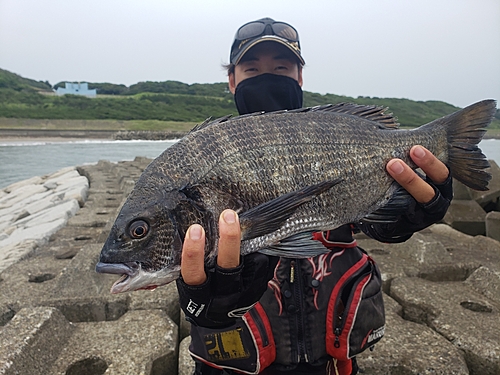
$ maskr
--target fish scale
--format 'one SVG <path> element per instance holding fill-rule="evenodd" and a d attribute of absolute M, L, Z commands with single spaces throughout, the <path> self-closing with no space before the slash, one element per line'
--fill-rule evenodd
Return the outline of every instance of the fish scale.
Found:
<path fill-rule="evenodd" d="M 485 100 L 413 130 L 398 130 L 396 120 L 381 107 L 346 104 L 223 118 L 197 125 L 190 133 L 159 156 L 146 168 L 123 206 L 102 249 L 97 271 L 124 275 L 112 288 L 113 293 L 129 290 L 146 289 L 175 280 L 179 274 L 182 243 L 188 227 L 196 222 L 205 228 L 207 237 L 205 260 L 208 268 L 214 266 L 217 253 L 218 217 L 224 209 L 231 208 L 239 213 L 242 230 L 241 254 L 245 255 L 257 251 L 271 255 L 298 258 L 308 257 L 328 251 L 321 243 L 312 239 L 312 232 L 334 229 L 344 224 L 362 221 L 390 222 L 405 210 L 410 198 L 384 169 L 388 161 L 396 157 L 415 167 L 409 156 L 410 147 L 418 144 L 424 146 L 449 166 L 452 176 L 474 189 L 485 190 L 491 176 L 483 170 L 489 166 L 478 145 L 494 113 L 496 104 L 493 100 Z"/>

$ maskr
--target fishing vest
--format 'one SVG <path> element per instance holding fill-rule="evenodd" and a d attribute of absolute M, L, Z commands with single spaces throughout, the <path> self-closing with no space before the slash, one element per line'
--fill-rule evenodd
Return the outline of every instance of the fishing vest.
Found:
<path fill-rule="evenodd" d="M 334 231 L 323 233 L 315 233 L 315 238 L 332 251 L 312 258 L 304 259 L 281 258 L 275 269 L 274 277 L 268 282 L 268 288 L 258 303 L 232 326 L 218 330 L 192 326 L 190 352 L 194 358 L 216 368 L 231 370 L 237 373 L 257 374 L 269 366 L 280 371 L 292 370 L 300 363 L 308 363 L 314 366 L 324 364 L 332 358 L 344 361 L 371 347 L 383 337 L 385 326 L 385 321 L 380 272 L 374 261 L 353 240 L 350 225 L 345 225 Z"/>

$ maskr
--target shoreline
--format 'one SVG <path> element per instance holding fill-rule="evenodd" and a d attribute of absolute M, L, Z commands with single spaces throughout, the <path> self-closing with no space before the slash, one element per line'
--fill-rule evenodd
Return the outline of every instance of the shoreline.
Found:
<path fill-rule="evenodd" d="M 5 143 L 18 143 L 28 140 L 31 142 L 70 142 L 86 140 L 106 141 L 119 140 L 166 140 L 179 139 L 186 134 L 186 132 L 170 131 L 126 131 L 122 130 L 118 131 L 100 130 L 51 130 L 45 129 L 35 130 L 31 129 L 27 130 L 0 129 L 0 142 Z"/>
<path fill-rule="evenodd" d="M 0 142 L 5 143 L 17 143 L 28 140 L 33 141 L 38 141 L 48 143 L 81 141 L 86 139 L 93 140 L 168 140 L 181 138 L 187 133 L 174 131 L 128 131 L 90 130 L 50 130 L 46 129 L 34 130 L 26 130 L 0 129 Z M 493 133 L 483 135 L 483 140 L 492 139 L 500 139 L 500 131 Z"/>

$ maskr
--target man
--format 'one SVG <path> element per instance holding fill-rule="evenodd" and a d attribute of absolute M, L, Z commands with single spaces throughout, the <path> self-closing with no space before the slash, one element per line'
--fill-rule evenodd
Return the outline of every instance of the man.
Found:
<path fill-rule="evenodd" d="M 219 222 L 220 239 L 216 270 L 205 270 L 204 265 L 205 231 L 200 225 L 191 225 L 184 242 L 181 266 L 181 277 L 177 283 L 182 307 L 192 325 L 190 350 L 197 360 L 196 374 L 226 374 L 236 370 L 266 374 L 333 374 L 348 375 L 357 373 L 356 361 L 349 358 L 335 358 L 334 354 L 338 342 L 328 341 L 325 325 L 332 320 L 328 315 L 330 293 L 323 293 L 334 289 L 338 280 L 328 277 L 332 272 L 324 272 L 318 277 L 316 271 L 325 265 L 324 259 L 318 257 L 307 259 L 271 258 L 258 253 L 240 258 L 240 228 L 237 214 L 229 209 L 221 214 Z M 288 24 L 265 18 L 244 25 L 238 29 L 232 46 L 228 68 L 229 88 L 234 95 L 239 114 L 287 109 L 302 108 L 302 68 L 304 64 L 297 31 Z M 361 223 L 346 225 L 315 237 L 331 250 L 330 263 L 337 257 L 336 262 L 342 262 L 342 254 L 357 254 L 358 258 L 364 255 L 351 235 L 353 230 L 360 229 L 375 239 L 386 242 L 403 242 L 414 233 L 441 219 L 444 215 L 452 198 L 451 181 L 447 167 L 421 146 L 414 146 L 410 153 L 412 159 L 427 175 L 426 181 L 419 177 L 412 169 L 399 159 L 393 159 L 386 166 L 387 172 L 414 197 L 415 202 L 396 224 L 372 225 Z M 271 350 L 265 345 L 270 341 L 275 344 Z M 250 358 L 256 358 L 251 364 L 246 362 Z"/>

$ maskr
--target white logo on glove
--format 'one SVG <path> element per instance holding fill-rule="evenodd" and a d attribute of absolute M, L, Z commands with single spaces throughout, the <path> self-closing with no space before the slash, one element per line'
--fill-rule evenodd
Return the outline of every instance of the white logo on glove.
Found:
<path fill-rule="evenodd" d="M 197 303 L 190 299 L 190 300 L 186 308 L 187 311 L 191 314 L 197 317 L 198 317 L 203 310 L 205 306 L 205 304 L 198 305 Z"/>

